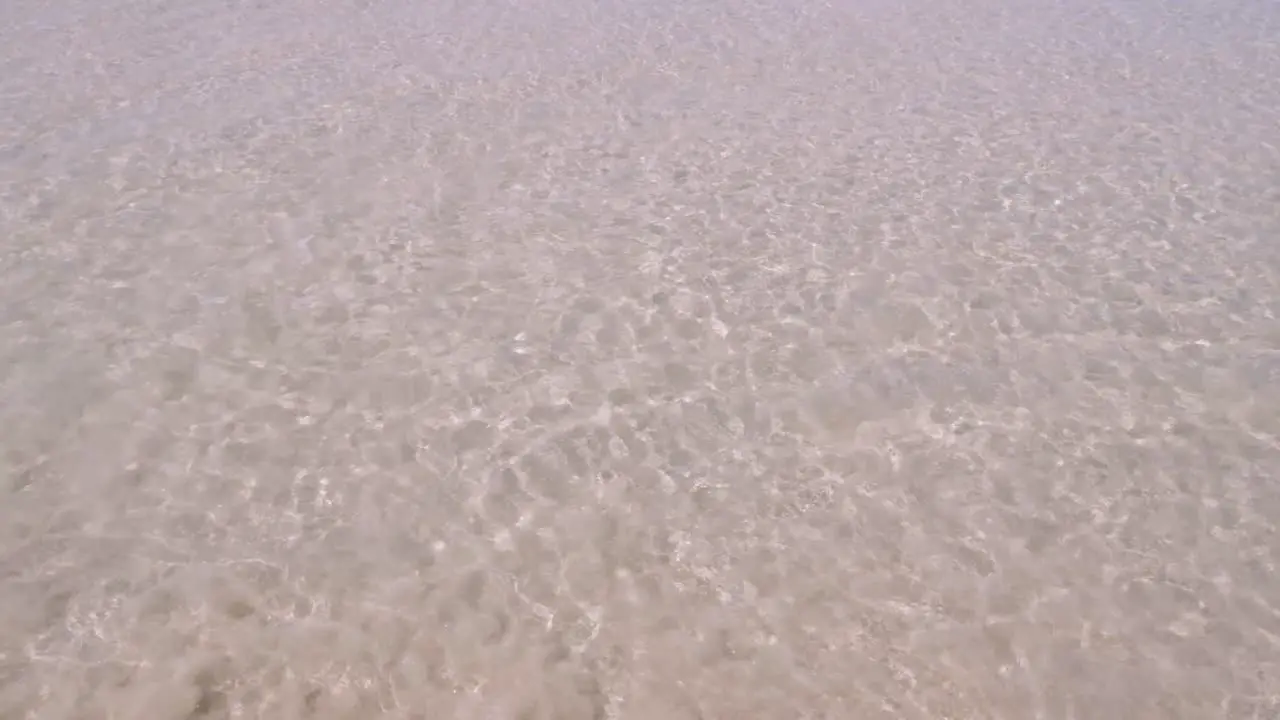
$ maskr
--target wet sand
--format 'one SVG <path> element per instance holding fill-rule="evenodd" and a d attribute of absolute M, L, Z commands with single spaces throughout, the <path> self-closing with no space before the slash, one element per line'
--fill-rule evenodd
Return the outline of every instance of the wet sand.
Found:
<path fill-rule="evenodd" d="M 1277 718 L 1280 700 L 1280 9 L 1259 0 L 887 0 L 328 2 L 8 0 L 0 8 L 0 714 L 14 719 L 445 718 L 504 720 L 891 718 Z"/>

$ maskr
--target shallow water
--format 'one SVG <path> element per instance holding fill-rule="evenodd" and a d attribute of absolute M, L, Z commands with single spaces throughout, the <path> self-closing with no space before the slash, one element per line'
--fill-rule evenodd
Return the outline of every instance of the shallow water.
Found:
<path fill-rule="evenodd" d="M 328 2 L 10 0 L 0 7 L 0 532 L 0 718 L 472 718 L 521 720 L 735 718 L 1274 718 L 1280 708 L 1280 18 L 1273 3 L 1239 0 L 684 1 Z"/>

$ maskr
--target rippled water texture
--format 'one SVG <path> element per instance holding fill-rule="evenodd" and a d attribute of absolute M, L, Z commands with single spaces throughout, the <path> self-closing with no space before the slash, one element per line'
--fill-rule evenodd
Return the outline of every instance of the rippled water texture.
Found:
<path fill-rule="evenodd" d="M 6 0 L 0 14 L 0 718 L 108 720 L 451 718 L 485 720 L 1278 718 L 1280 699 L 1280 9 L 1263 0 L 537 0 L 505 1 Z"/>

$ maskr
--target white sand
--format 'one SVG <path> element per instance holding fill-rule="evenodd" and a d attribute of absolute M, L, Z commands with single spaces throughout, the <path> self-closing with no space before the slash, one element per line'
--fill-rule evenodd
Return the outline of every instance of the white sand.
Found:
<path fill-rule="evenodd" d="M 601 719 L 1277 718 L 1280 703 L 1280 9 L 1265 0 L 691 0 L 256 1 L 242 0 L 6 0 L 0 4 L 0 719 L 374 718 Z"/>

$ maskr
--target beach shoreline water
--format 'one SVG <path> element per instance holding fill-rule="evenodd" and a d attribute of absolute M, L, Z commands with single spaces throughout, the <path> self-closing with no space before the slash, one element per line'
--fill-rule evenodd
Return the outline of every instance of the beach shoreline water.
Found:
<path fill-rule="evenodd" d="M 0 718 L 427 718 L 1256 718 L 1280 714 L 1280 574 L 1275 573 L 1280 494 L 1280 9 L 1239 0 L 741 2 L 651 0 L 295 3 L 20 0 L 0 7 L 0 546 Z"/>

